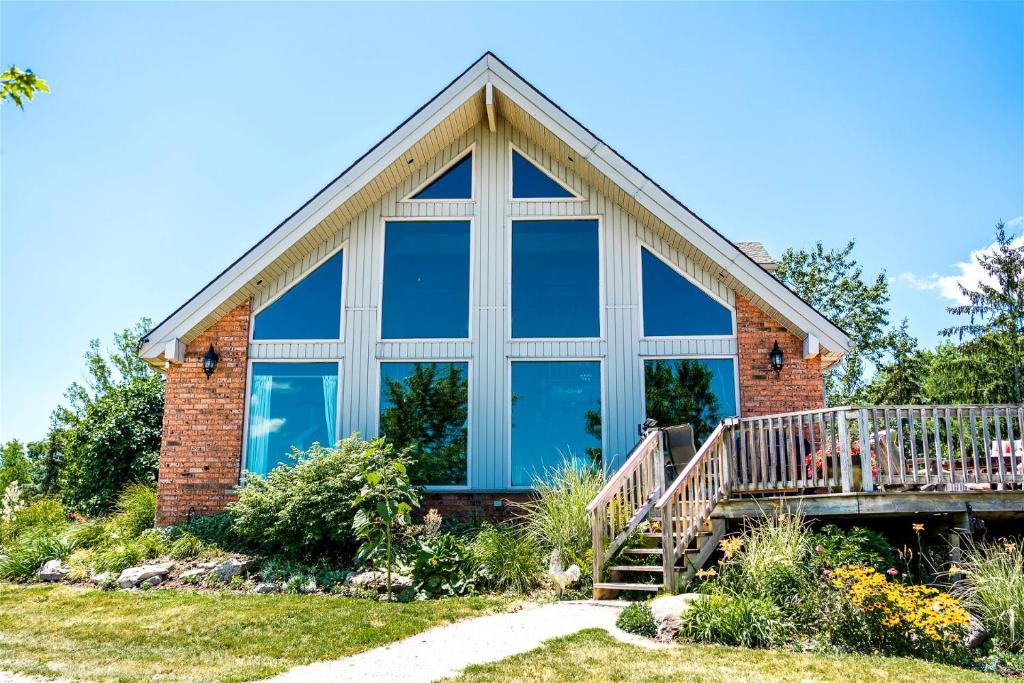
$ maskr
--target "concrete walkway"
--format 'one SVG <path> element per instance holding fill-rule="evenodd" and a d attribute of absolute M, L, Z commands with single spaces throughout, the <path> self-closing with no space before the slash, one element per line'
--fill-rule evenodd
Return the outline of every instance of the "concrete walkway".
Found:
<path fill-rule="evenodd" d="M 510 613 L 504 613 L 469 619 L 445 626 L 433 628 L 410 638 L 339 660 L 320 662 L 292 669 L 270 680 L 274 683 L 354 682 L 389 683 L 393 682 L 426 683 L 453 676 L 469 665 L 492 662 L 537 648 L 546 640 L 574 633 L 587 628 L 601 628 L 628 642 L 644 645 L 651 644 L 649 640 L 628 635 L 616 629 L 614 623 L 622 604 L 586 602 L 563 602 Z"/>

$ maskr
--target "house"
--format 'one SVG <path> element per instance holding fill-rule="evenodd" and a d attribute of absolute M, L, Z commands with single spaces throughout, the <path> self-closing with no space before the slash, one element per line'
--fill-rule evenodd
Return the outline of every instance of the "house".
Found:
<path fill-rule="evenodd" d="M 504 501 L 528 494 L 535 476 L 566 458 L 598 462 L 609 472 L 618 470 L 638 440 L 637 426 L 648 417 L 696 423 L 700 440 L 723 418 L 822 408 L 822 373 L 850 347 L 845 333 L 774 278 L 771 259 L 759 243 L 732 243 L 491 53 L 487 53 L 145 336 L 138 354 L 167 373 L 166 402 L 159 474 L 158 524 L 221 510 L 234 496 L 243 470 L 264 474 L 287 459 L 289 448 L 331 443 L 355 431 L 365 436 L 381 434 L 418 454 L 413 479 L 427 488 L 424 504 L 444 514 L 502 515 Z M 768 356 L 776 344 L 785 356 L 781 370 L 774 372 Z"/>

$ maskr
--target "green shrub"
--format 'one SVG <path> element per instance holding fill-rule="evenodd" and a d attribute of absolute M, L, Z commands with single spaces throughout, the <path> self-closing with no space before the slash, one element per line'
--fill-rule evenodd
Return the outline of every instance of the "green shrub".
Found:
<path fill-rule="evenodd" d="M 198 516 L 183 524 L 172 527 L 176 534 L 190 533 L 208 546 L 212 546 L 230 552 L 247 552 L 253 550 L 252 544 L 246 542 L 233 528 L 234 521 L 231 515 L 226 512 L 212 515 Z"/>
<path fill-rule="evenodd" d="M 72 549 L 69 544 L 60 537 L 44 530 L 34 530 L 20 535 L 6 550 L 8 554 L 6 558 L 0 558 L 0 580 L 24 580 L 32 578 L 45 562 L 55 559 L 66 559 L 71 553 Z"/>
<path fill-rule="evenodd" d="M 178 560 L 184 560 L 198 558 L 208 547 L 193 533 L 186 531 L 177 535 L 177 538 L 170 543 L 167 549 L 167 554 L 172 558 Z"/>
<path fill-rule="evenodd" d="M 332 449 L 315 444 L 305 452 L 294 451 L 295 466 L 280 465 L 265 478 L 246 474 L 239 499 L 229 507 L 234 529 L 244 541 L 267 554 L 282 554 L 298 559 L 326 557 L 350 559 L 355 548 L 355 539 L 352 526 L 355 513 L 354 502 L 362 485 L 360 475 L 369 454 L 384 448 L 383 440 L 366 442 L 353 435 Z"/>
<path fill-rule="evenodd" d="M 573 460 L 567 458 L 557 467 L 547 471 L 543 477 L 536 478 L 534 484 L 536 495 L 534 499 L 520 504 L 527 533 L 545 555 L 557 549 L 564 565 L 578 564 L 583 574 L 580 587 L 585 588 L 592 572 L 590 557 L 592 541 L 591 516 L 586 510 L 587 505 L 597 496 L 604 484 L 603 474 L 599 469 L 592 467 L 579 468 Z"/>
<path fill-rule="evenodd" d="M 451 534 L 442 534 L 435 540 L 421 542 L 413 564 L 413 588 L 418 596 L 427 598 L 466 595 L 474 590 L 479 569 L 474 557 L 461 538 Z"/>
<path fill-rule="evenodd" d="M 67 530 L 66 537 L 69 543 L 76 549 L 86 549 L 99 547 L 110 541 L 106 527 L 106 521 L 100 518 L 73 523 Z"/>
<path fill-rule="evenodd" d="M 896 558 L 895 551 L 884 535 L 878 532 L 856 526 L 846 530 L 830 524 L 823 527 L 819 532 L 812 534 L 811 541 L 815 549 L 817 560 L 823 567 L 835 568 L 846 565 L 857 565 L 873 567 L 882 572 L 894 566 Z"/>
<path fill-rule="evenodd" d="M 792 639 L 796 632 L 794 625 L 788 620 L 780 608 L 767 599 L 746 595 L 711 594 L 695 601 L 682 615 L 679 635 L 679 639 L 700 642 L 712 642 L 725 645 L 758 648 L 767 648 L 780 646 Z"/>
<path fill-rule="evenodd" d="M 658 630 L 650 606 L 646 603 L 637 602 L 629 605 L 621 611 L 616 621 L 616 626 L 622 630 L 631 633 L 648 637 L 654 637 Z"/>
<path fill-rule="evenodd" d="M 8 521 L 0 521 L 0 545 L 7 546 L 15 543 L 20 536 L 30 534 L 36 535 L 41 534 L 57 536 L 63 533 L 69 522 L 66 511 L 56 498 L 45 497 L 15 510 Z"/>
<path fill-rule="evenodd" d="M 123 539 L 138 537 L 143 531 L 153 528 L 155 522 L 156 504 L 157 500 L 155 488 L 142 484 L 130 484 L 120 494 L 115 505 L 115 513 L 111 516 L 108 525 L 111 534 Z"/>
<path fill-rule="evenodd" d="M 1024 556 L 1020 544 L 1005 540 L 1000 542 L 983 544 L 969 543 L 962 553 L 960 568 L 962 578 L 957 582 L 953 592 L 982 622 L 998 647 L 1012 654 L 1024 654 Z"/>
<path fill-rule="evenodd" d="M 540 551 L 533 540 L 520 527 L 509 524 L 496 525 L 484 524 L 471 543 L 471 549 L 480 567 L 480 577 L 488 587 L 500 591 L 527 592 L 539 585 L 543 576 L 543 565 Z"/>

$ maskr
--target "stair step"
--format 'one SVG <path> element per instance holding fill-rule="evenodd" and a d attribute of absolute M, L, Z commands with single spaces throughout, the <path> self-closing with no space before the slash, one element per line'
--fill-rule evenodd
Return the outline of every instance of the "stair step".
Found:
<path fill-rule="evenodd" d="M 658 547 L 656 548 L 632 548 L 624 550 L 624 554 L 635 555 L 662 555 L 662 549 Z"/>
<path fill-rule="evenodd" d="M 594 584 L 595 588 L 610 590 L 627 591 L 640 591 L 657 592 L 662 589 L 662 584 L 643 584 L 633 583 L 611 582 L 599 582 Z"/>
<path fill-rule="evenodd" d="M 621 565 L 619 566 L 612 566 L 608 567 L 608 571 L 631 572 L 661 573 L 664 569 L 660 566 L 646 565 Z"/>
<path fill-rule="evenodd" d="M 640 535 L 645 538 L 658 539 L 662 539 L 662 534 L 659 532 L 644 532 Z"/>

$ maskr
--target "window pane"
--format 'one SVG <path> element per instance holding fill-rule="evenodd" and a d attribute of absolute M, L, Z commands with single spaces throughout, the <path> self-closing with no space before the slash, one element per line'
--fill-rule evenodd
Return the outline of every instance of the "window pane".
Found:
<path fill-rule="evenodd" d="M 466 363 L 404 362 L 381 363 L 380 432 L 400 450 L 410 448 L 417 463 L 409 470 L 412 483 L 422 485 L 465 485 L 467 481 L 468 368 Z"/>
<path fill-rule="evenodd" d="M 642 259 L 644 335 L 651 336 L 733 335 L 733 328 L 731 311 L 677 272 L 647 249 L 641 247 Z"/>
<path fill-rule="evenodd" d="M 600 363 L 596 361 L 523 361 L 512 363 L 512 409 L 511 444 L 512 484 L 517 487 L 533 485 L 534 476 L 542 476 L 565 459 L 570 459 L 578 466 L 601 463 L 601 390 Z"/>
<path fill-rule="evenodd" d="M 467 221 L 398 221 L 387 223 L 384 262 L 382 338 L 393 339 L 467 338 L 469 309 L 470 225 Z"/>
<path fill-rule="evenodd" d="M 596 220 L 540 220 L 538 221 L 514 221 L 512 243 L 512 337 L 533 338 L 598 337 L 600 333 L 600 311 L 598 225 Z"/>
<path fill-rule="evenodd" d="M 251 381 L 246 470 L 264 475 L 281 463 L 291 464 L 293 460 L 288 455 L 293 447 L 306 451 L 314 442 L 333 447 L 337 441 L 338 367 L 337 363 L 254 363 Z"/>
<path fill-rule="evenodd" d="M 254 317 L 253 339 L 338 339 L 340 335 L 342 274 L 343 262 L 343 252 L 339 251 L 296 284 Z"/>
<path fill-rule="evenodd" d="M 412 198 L 418 200 L 441 199 L 472 199 L 472 154 L 468 154 Z"/>
<path fill-rule="evenodd" d="M 574 195 L 552 179 L 522 155 L 512 149 L 512 178 L 513 198 L 527 199 L 534 198 L 573 198 Z"/>
<path fill-rule="evenodd" d="M 692 424 L 697 442 L 702 442 L 722 419 L 737 416 L 734 367 L 732 359 L 661 359 L 645 361 L 645 386 L 646 414 L 648 418 L 653 418 L 662 426 Z"/>

